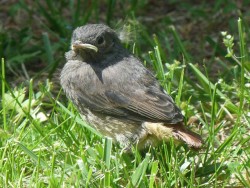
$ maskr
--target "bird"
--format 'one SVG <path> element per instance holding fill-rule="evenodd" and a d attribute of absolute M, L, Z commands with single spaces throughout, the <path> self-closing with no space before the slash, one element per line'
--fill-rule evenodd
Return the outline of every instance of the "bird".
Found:
<path fill-rule="evenodd" d="M 118 34 L 108 26 L 104 24 L 86 24 L 75 29 L 72 34 L 70 50 L 65 53 L 66 62 L 60 74 L 60 83 L 66 95 L 78 109 L 83 119 L 96 129 L 103 135 L 111 138 L 122 147 L 130 150 L 134 146 L 141 150 L 150 147 L 158 146 L 165 141 L 167 142 L 172 139 L 178 146 L 181 142 L 194 149 L 198 149 L 202 147 L 202 140 L 200 135 L 188 129 L 184 123 L 184 117 L 179 109 L 171 97 L 163 88 L 152 72 L 144 66 L 142 62 L 125 48 L 123 46 Z"/>

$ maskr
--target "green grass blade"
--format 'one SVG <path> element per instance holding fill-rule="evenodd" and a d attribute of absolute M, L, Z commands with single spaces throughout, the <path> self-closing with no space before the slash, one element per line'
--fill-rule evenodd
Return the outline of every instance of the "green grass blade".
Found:
<path fill-rule="evenodd" d="M 133 186 L 135 187 L 139 186 L 140 182 L 141 182 L 143 177 L 144 177 L 144 175 L 146 172 L 146 170 L 149 164 L 150 158 L 150 154 L 147 153 L 145 158 L 139 165 L 136 169 L 134 173 L 133 173 L 131 177 L 132 183 Z"/>
<path fill-rule="evenodd" d="M 181 100 L 181 98 L 183 90 L 182 91 L 183 87 L 184 79 L 185 67 L 183 67 L 181 71 L 180 80 L 179 79 L 178 89 L 178 93 L 176 97 L 176 100 L 175 101 L 178 106 L 180 106 Z M 185 62 L 184 60 L 184 64 L 185 66 Z"/>
<path fill-rule="evenodd" d="M 104 157 L 105 167 L 106 165 L 105 170 L 104 188 L 105 187 L 109 187 L 111 182 L 110 177 L 111 179 L 110 174 L 111 174 L 110 169 L 111 154 L 112 148 L 112 139 L 107 137 L 105 137 L 104 148 Z"/>
<path fill-rule="evenodd" d="M 112 139 L 108 137 L 105 137 L 105 141 L 104 152 L 104 158 L 105 164 L 108 170 L 109 169 L 110 169 L 111 151 L 112 151 Z"/>
<path fill-rule="evenodd" d="M 51 47 L 50 41 L 48 35 L 48 33 L 43 33 L 42 36 L 44 45 L 44 49 L 46 53 L 47 61 L 48 64 L 51 65 L 54 63 L 53 50 Z"/>
<path fill-rule="evenodd" d="M 200 83 L 203 87 L 204 90 L 208 93 L 210 93 L 210 87 L 213 91 L 215 89 L 215 85 L 209 81 L 203 73 L 191 63 L 189 63 L 189 65 L 193 71 L 196 75 L 196 76 Z M 235 113 L 239 112 L 238 111 L 238 107 L 231 102 L 218 88 L 215 93 L 222 99 L 226 101 L 226 103 L 225 105 L 227 108 Z"/>
<path fill-rule="evenodd" d="M 114 9 L 116 1 L 117 0 L 108 0 L 108 9 L 106 17 L 106 22 L 109 26 L 110 24 L 110 22 L 113 15 L 113 13 L 115 9 Z"/>
<path fill-rule="evenodd" d="M 71 117 L 75 117 L 75 121 L 86 128 L 99 137 L 102 137 L 102 135 L 92 127 L 86 124 L 80 117 L 75 115 L 71 112 L 63 105 L 58 101 L 57 102 L 57 103 L 63 110 L 65 112 L 71 116 Z"/>
<path fill-rule="evenodd" d="M 176 31 L 174 26 L 171 26 L 170 29 L 173 35 L 176 42 L 180 48 L 182 53 L 183 53 L 184 57 L 188 62 L 189 64 L 191 61 L 191 57 L 190 57 L 182 43 L 180 38 Z"/>
<path fill-rule="evenodd" d="M 88 187 L 90 183 L 93 171 L 92 168 L 89 168 L 88 175 L 87 176 L 86 183 L 85 187 L 88 188 Z"/>
<path fill-rule="evenodd" d="M 49 167 L 49 166 L 44 160 L 40 158 L 33 152 L 26 147 L 20 142 L 17 142 L 18 145 L 23 151 L 25 153 L 35 162 L 38 164 L 41 164 L 43 168 L 44 167 Z"/>
<path fill-rule="evenodd" d="M 158 79 L 163 82 L 165 79 L 165 72 L 163 67 L 162 60 L 160 54 L 159 47 L 157 46 L 155 46 L 154 49 L 156 59 L 155 63 L 157 64 L 155 65 Z"/>
<path fill-rule="evenodd" d="M 5 97 L 5 65 L 4 58 L 2 58 L 1 61 L 1 66 L 2 70 L 1 75 L 2 91 L 2 111 L 3 123 L 3 127 L 6 132 L 7 130 L 7 124 L 6 113 L 5 100 L 4 95 Z"/>
<path fill-rule="evenodd" d="M 243 109 L 243 103 L 245 96 L 244 98 L 245 82 L 245 75 L 244 77 L 245 71 L 245 65 L 247 61 L 247 54 L 245 48 L 245 43 L 243 27 L 241 18 L 239 18 L 238 21 L 238 28 L 240 43 L 240 53 L 241 59 L 240 57 L 241 67 L 240 85 L 240 105 L 238 113 L 239 114 L 238 117 L 240 117 Z"/>
<path fill-rule="evenodd" d="M 158 161 L 154 161 L 152 164 L 151 172 L 150 177 L 150 179 L 149 188 L 154 188 L 155 179 L 158 171 L 158 164 L 159 162 Z"/>

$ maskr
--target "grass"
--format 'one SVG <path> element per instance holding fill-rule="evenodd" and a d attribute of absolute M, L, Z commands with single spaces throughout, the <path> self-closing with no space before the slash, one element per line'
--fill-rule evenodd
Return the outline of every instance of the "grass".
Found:
<path fill-rule="evenodd" d="M 140 57 L 148 67 L 152 68 L 161 84 L 173 97 L 182 110 L 186 117 L 187 124 L 202 135 L 204 142 L 204 147 L 199 152 L 190 150 L 185 146 L 176 146 L 171 142 L 140 152 L 135 147 L 131 154 L 124 153 L 122 149 L 108 138 L 103 137 L 89 125 L 81 119 L 80 115 L 72 103 L 65 100 L 61 90 L 56 88 L 56 84 L 46 78 L 52 78 L 61 63 L 64 62 L 63 53 L 68 50 L 71 32 L 72 28 L 90 21 L 94 22 L 103 21 L 115 25 L 117 14 L 115 10 L 118 3 L 112 0 L 90 3 L 86 1 L 55 2 L 48 0 L 43 3 L 35 2 L 32 7 L 22 0 L 9 8 L 13 18 L 19 12 L 37 16 L 43 21 L 41 25 L 33 25 L 38 30 L 32 30 L 23 23 L 19 32 L 9 31 L 0 31 L 0 55 L 5 58 L 1 60 L 1 76 L 0 145 L 0 187 L 151 187 L 250 187 L 250 151 L 249 144 L 250 116 L 249 112 L 250 96 L 250 78 L 248 42 L 249 30 L 248 25 L 244 23 L 244 14 L 239 19 L 235 16 L 235 22 L 230 20 L 239 31 L 230 30 L 226 27 L 227 32 L 223 32 L 219 42 L 209 36 L 203 40 L 211 45 L 213 53 L 205 63 L 196 64 L 196 56 L 190 52 L 186 41 L 182 40 L 182 36 L 172 24 L 173 17 L 165 19 L 158 23 L 160 28 L 159 33 L 151 30 L 142 24 L 137 26 L 141 32 L 137 33 L 140 37 L 133 43 L 127 43 L 126 47 Z M 132 4 L 125 4 L 121 11 L 127 16 L 127 22 L 133 29 L 139 12 L 147 5 L 147 1 L 132 1 Z M 204 19 L 208 13 L 204 10 L 206 3 L 202 3 L 189 9 L 187 14 L 194 15 L 193 19 Z M 217 13 L 220 6 L 225 3 L 223 12 L 238 10 L 233 3 L 225 4 L 226 1 L 219 1 L 211 11 Z M 215 73 L 213 65 L 207 64 L 214 61 L 222 68 L 219 75 Z M 101 3 L 106 3 L 108 9 L 99 14 Z M 189 4 L 180 3 L 180 7 L 190 7 Z M 64 15 L 58 11 L 64 10 L 68 7 Z M 32 79 L 18 79 L 23 77 Z M 221 36 L 220 31 L 216 35 Z M 224 46 L 220 45 L 223 40 Z"/>

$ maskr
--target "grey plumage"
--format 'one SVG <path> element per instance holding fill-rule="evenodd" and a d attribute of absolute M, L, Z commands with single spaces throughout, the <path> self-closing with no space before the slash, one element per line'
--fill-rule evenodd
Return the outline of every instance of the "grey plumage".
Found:
<path fill-rule="evenodd" d="M 180 110 L 174 103 L 172 99 L 163 89 L 150 71 L 144 67 L 142 63 L 125 49 L 121 44 L 117 35 L 112 29 L 105 25 L 101 24 L 90 24 L 77 28 L 73 33 L 71 44 L 73 48 L 65 54 L 67 62 L 62 70 L 60 79 L 62 87 L 66 94 L 78 108 L 85 119 L 103 134 L 111 137 L 117 141 L 122 145 L 127 147 L 136 142 L 137 142 L 140 148 L 146 145 L 154 145 L 163 139 L 168 140 L 171 136 L 176 140 L 182 140 L 192 147 L 199 148 L 201 145 L 201 139 L 198 135 L 186 129 L 182 124 L 183 116 Z M 168 134 L 161 138 L 157 135 L 159 131 Z M 179 134 L 180 130 L 184 134 Z"/>

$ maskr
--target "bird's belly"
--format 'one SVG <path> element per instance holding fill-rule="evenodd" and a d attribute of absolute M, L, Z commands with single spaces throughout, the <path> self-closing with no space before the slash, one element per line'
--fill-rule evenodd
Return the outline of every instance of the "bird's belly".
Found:
<path fill-rule="evenodd" d="M 145 129 L 141 124 L 141 123 L 136 122 L 132 122 L 128 120 L 124 119 L 120 119 L 113 117 L 105 115 L 93 113 L 87 109 L 87 113 L 84 115 L 85 119 L 101 133 L 105 136 L 110 137 L 114 139 L 114 141 L 119 142 L 122 146 L 126 147 L 126 146 L 140 142 L 140 141 L 143 137 L 147 135 L 147 131 Z"/>
<path fill-rule="evenodd" d="M 105 116 L 101 114 L 95 114 L 88 110 L 84 117 L 85 119 L 101 133 L 105 136 L 109 137 L 113 139 L 117 142 L 123 147 L 129 147 L 132 145 L 136 146 L 140 149 L 150 146 L 157 146 L 160 141 L 164 140 L 168 140 L 172 137 L 172 133 L 173 129 L 164 125 L 163 123 L 154 123 L 146 122 L 142 123 L 134 122 L 109 116 Z"/>

